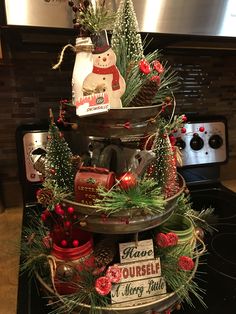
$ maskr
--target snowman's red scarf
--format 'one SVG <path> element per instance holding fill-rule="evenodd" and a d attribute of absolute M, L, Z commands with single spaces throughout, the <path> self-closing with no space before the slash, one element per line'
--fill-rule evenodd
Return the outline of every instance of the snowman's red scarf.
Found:
<path fill-rule="evenodd" d="M 111 66 L 106 68 L 102 68 L 94 66 L 93 65 L 93 70 L 92 72 L 96 74 L 111 74 L 113 75 L 112 84 L 112 90 L 118 90 L 120 89 L 119 80 L 120 75 L 118 70 L 116 66 L 114 65 Z"/>

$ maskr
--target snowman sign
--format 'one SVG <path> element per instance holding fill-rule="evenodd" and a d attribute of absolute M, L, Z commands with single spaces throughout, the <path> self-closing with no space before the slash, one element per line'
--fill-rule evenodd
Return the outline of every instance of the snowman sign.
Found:
<path fill-rule="evenodd" d="M 116 56 L 114 52 L 109 45 L 106 31 L 104 30 L 98 34 L 91 36 L 92 41 L 94 45 L 93 56 L 93 67 L 92 72 L 85 77 L 83 84 L 83 93 L 84 97 L 93 96 L 100 93 L 105 93 L 108 97 L 109 107 L 113 109 L 118 109 L 122 108 L 121 97 L 125 91 L 125 80 L 121 75 L 116 65 Z"/>

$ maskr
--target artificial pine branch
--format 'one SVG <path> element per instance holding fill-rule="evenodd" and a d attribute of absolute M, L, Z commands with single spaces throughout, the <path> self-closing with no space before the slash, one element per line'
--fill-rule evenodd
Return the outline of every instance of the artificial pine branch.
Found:
<path fill-rule="evenodd" d="M 114 188 L 109 191 L 106 190 L 102 187 L 99 188 L 98 191 L 100 197 L 96 201 L 94 205 L 98 207 L 97 211 L 105 212 L 108 215 L 118 214 L 124 211 L 131 216 L 135 216 L 137 209 L 141 209 L 142 214 L 148 214 L 152 215 L 161 213 L 165 208 L 165 201 L 161 192 L 161 190 L 153 179 L 144 178 L 134 187 L 127 190 L 118 187 Z"/>
<path fill-rule="evenodd" d="M 187 195 L 187 197 L 184 193 L 177 199 L 176 213 L 187 216 L 192 222 L 195 226 L 200 227 L 210 233 L 212 233 L 215 229 L 211 226 L 216 223 L 217 219 L 216 215 L 214 215 L 214 208 L 210 207 L 202 210 L 200 211 L 195 210 L 191 207 L 194 205 L 190 202 L 190 196 Z"/>
<path fill-rule="evenodd" d="M 80 24 L 84 29 L 88 30 L 92 34 L 97 34 L 103 30 L 108 29 L 106 28 L 112 29 L 115 18 L 115 13 L 108 10 L 106 6 L 105 5 L 105 1 L 101 2 L 103 3 L 99 3 L 95 2 L 94 4 L 89 3 L 91 4 L 85 10 L 78 12 L 77 23 Z"/>

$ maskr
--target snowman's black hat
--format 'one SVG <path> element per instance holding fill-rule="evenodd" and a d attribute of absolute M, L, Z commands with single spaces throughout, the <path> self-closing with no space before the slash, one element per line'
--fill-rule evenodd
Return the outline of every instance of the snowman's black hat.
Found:
<path fill-rule="evenodd" d="M 110 47 L 106 30 L 103 30 L 98 33 L 91 35 L 91 39 L 94 46 L 93 54 L 97 54 L 102 53 L 110 49 Z"/>

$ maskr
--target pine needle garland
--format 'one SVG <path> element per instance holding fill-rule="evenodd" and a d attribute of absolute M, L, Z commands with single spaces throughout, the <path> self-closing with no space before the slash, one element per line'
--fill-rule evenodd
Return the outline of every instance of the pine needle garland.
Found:
<path fill-rule="evenodd" d="M 144 178 L 134 187 L 127 190 L 117 187 L 108 191 L 106 191 L 103 187 L 99 187 L 98 192 L 100 197 L 96 201 L 95 206 L 99 206 L 98 207 L 97 211 L 101 211 L 108 215 L 118 214 L 123 212 L 128 213 L 130 217 L 135 216 L 137 210 L 145 215 L 149 214 L 151 215 L 158 214 L 164 211 L 165 207 L 165 201 L 162 195 L 161 190 L 153 179 Z"/>

